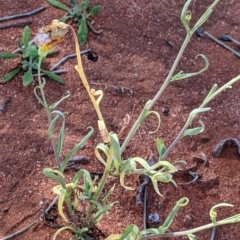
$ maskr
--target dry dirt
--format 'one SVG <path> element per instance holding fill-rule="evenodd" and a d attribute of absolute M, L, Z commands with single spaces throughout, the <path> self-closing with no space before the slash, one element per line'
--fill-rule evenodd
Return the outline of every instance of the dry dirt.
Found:
<path fill-rule="evenodd" d="M 146 101 L 152 98 L 163 82 L 169 71 L 185 37 L 185 32 L 178 17 L 185 1 L 165 0 L 160 1 L 128 0 L 124 1 L 114 0 L 91 0 L 90 5 L 100 4 L 103 8 L 95 18 L 95 27 L 104 31 L 99 35 L 89 34 L 88 43 L 81 50 L 90 48 L 99 55 L 99 61 L 93 62 L 88 60 L 87 56 L 83 56 L 84 69 L 89 82 L 128 88 L 135 94 L 117 92 L 110 87 L 91 85 L 96 89 L 103 89 L 104 97 L 101 103 L 101 109 L 108 127 L 115 125 L 117 133 L 121 128 L 125 114 L 131 114 L 131 125 L 138 116 Z M 42 168 L 56 166 L 53 153 L 47 133 L 47 119 L 44 111 L 33 94 L 34 86 L 23 87 L 20 75 L 12 81 L 0 86 L 0 105 L 8 98 L 13 96 L 5 111 L 0 113 L 0 235 L 1 239 L 26 226 L 36 219 L 55 197 L 51 190 L 55 183 L 42 174 Z M 209 211 L 212 206 L 218 203 L 225 202 L 233 204 L 235 208 L 222 208 L 219 212 L 219 219 L 240 213 L 240 157 L 235 147 L 226 149 L 218 158 L 212 156 L 212 151 L 220 140 L 228 138 L 240 139 L 239 100 L 240 91 L 239 82 L 230 89 L 224 92 L 208 105 L 212 108 L 210 112 L 200 115 L 193 125 L 198 126 L 198 120 L 202 120 L 206 127 L 204 133 L 192 138 L 184 138 L 171 153 L 168 160 L 172 162 L 184 158 L 191 166 L 193 155 L 206 154 L 210 166 L 199 166 L 197 170 L 201 178 L 193 184 L 175 187 L 171 184 L 158 184 L 163 197 L 159 197 L 149 184 L 148 213 L 158 213 L 163 221 L 177 201 L 184 196 L 190 199 L 190 204 L 180 210 L 171 226 L 169 231 L 177 231 L 197 227 L 210 222 Z M 201 60 L 194 57 L 200 53 L 206 55 L 210 63 L 209 69 L 199 76 L 171 84 L 153 109 L 161 114 L 162 122 L 157 134 L 148 134 L 156 125 L 156 119 L 151 117 L 145 121 L 130 143 L 123 155 L 125 159 L 132 156 L 138 156 L 147 159 L 151 153 L 156 153 L 155 141 L 157 137 L 164 139 L 165 145 L 169 146 L 185 122 L 190 111 L 199 106 L 215 82 L 220 86 L 239 74 L 239 59 L 228 51 L 207 38 L 199 38 L 194 35 L 182 58 L 177 70 L 191 72 L 199 70 L 202 66 Z M 97 130 L 97 116 L 82 84 L 74 69 L 77 59 L 71 59 L 60 67 L 68 70 L 63 76 L 66 85 L 60 85 L 48 80 L 45 89 L 48 103 L 55 102 L 69 90 L 72 96 L 62 103 L 59 109 L 65 112 L 67 121 L 64 148 L 65 155 L 85 135 L 87 126 L 93 126 L 95 130 L 94 134 L 79 153 L 90 158 L 90 164 L 82 166 L 90 171 L 102 171 L 102 165 L 97 161 L 93 151 L 95 147 L 101 140 Z M 126 191 L 119 184 L 118 180 L 110 179 L 107 186 L 111 187 L 114 183 L 118 184 L 111 200 L 118 200 L 119 204 L 108 213 L 98 227 L 107 235 L 120 232 L 129 224 L 134 223 L 142 230 L 142 206 L 135 206 L 136 191 Z M 227 1 L 221 0 L 204 26 L 205 30 L 217 37 L 226 33 L 240 41 L 240 2 L 232 0 Z M 42 0 L 22 0 L 16 1 L 0 0 L 0 17 L 33 10 L 41 6 L 47 6 L 46 10 L 33 16 L 30 26 L 33 38 L 37 33 L 39 28 L 62 16 L 63 12 L 52 7 Z M 42 220 L 39 224 L 13 239 L 24 240 L 34 239 L 36 240 L 51 239 L 56 229 L 50 228 Z M 21 36 L 22 28 L 16 27 L 0 30 L 0 51 L 13 51 L 16 47 L 16 40 Z M 240 240 L 240 224 L 217 227 L 215 240 Z M 68 33 L 64 42 L 58 45 L 59 54 L 47 60 L 47 67 L 51 67 L 64 56 L 75 51 L 72 36 Z M 194 0 L 190 7 L 193 16 L 191 22 L 195 21 L 212 1 L 208 0 L 200 1 Z M 1 77 L 8 71 L 16 62 L 0 60 Z M 139 184 L 139 177 L 130 175 L 125 182 L 136 188 Z M 210 239 L 211 229 L 196 234 L 196 239 Z M 191 180 L 188 176 L 175 175 L 175 180 L 179 183 Z M 170 111 L 167 117 L 162 112 L 163 107 L 168 107 Z M 70 171 L 65 174 L 69 180 L 75 172 Z M 233 43 L 227 43 L 238 52 L 239 48 Z M 63 235 L 58 239 L 69 239 L 68 235 Z M 166 41 L 172 42 L 172 46 L 168 45 Z M 1 26 L 10 22 L 1 22 Z"/>

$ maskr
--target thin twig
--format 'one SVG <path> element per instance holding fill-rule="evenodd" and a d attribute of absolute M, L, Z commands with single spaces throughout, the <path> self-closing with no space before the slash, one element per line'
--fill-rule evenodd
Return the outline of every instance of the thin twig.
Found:
<path fill-rule="evenodd" d="M 50 70 L 51 71 L 53 71 L 55 69 L 64 62 L 70 58 L 72 58 L 76 57 L 76 53 L 71 53 L 73 54 L 70 54 L 66 56 L 53 66 Z M 86 49 L 88 50 L 81 51 L 80 54 L 84 54 L 92 50 L 90 49 Z"/>
<path fill-rule="evenodd" d="M 0 18 L 0 22 L 1 22 L 14 19 L 25 17 L 31 16 L 42 11 L 46 9 L 45 5 L 44 7 L 43 5 L 42 7 L 40 7 L 30 12 L 24 13 L 19 14 L 5 17 Z"/>
<path fill-rule="evenodd" d="M 44 215 L 47 214 L 56 202 L 58 200 L 58 196 L 56 197 L 55 197 L 51 204 L 48 207 L 39 217 L 38 219 L 37 219 L 27 226 L 19 230 L 18 231 L 3 238 L 0 240 L 7 240 L 17 236 L 23 233 L 35 224 L 39 222 Z"/>
<path fill-rule="evenodd" d="M 14 27 L 20 27 L 25 26 L 32 23 L 32 18 L 28 18 L 27 20 L 20 22 L 9 24 L 1 26 L 0 25 L 0 29 L 4 29 Z"/>

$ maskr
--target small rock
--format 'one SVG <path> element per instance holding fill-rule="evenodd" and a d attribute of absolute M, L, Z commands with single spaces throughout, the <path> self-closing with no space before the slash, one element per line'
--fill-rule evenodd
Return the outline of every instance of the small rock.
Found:
<path fill-rule="evenodd" d="M 190 215 L 186 215 L 183 221 L 183 225 L 187 228 L 189 228 L 193 226 L 193 220 L 191 216 Z"/>

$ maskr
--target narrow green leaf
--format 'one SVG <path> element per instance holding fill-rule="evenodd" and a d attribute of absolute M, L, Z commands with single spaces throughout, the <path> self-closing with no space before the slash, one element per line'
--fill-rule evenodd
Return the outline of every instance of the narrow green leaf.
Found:
<path fill-rule="evenodd" d="M 187 0 L 182 10 L 181 15 L 181 20 L 186 30 L 187 34 L 189 34 L 190 30 L 189 26 L 187 22 L 186 17 L 188 9 L 189 6 L 192 0 L 188 0 L 188 2 Z"/>
<path fill-rule="evenodd" d="M 59 19 L 60 22 L 64 22 L 64 23 L 69 19 L 72 17 L 68 15 L 65 15 Z"/>
<path fill-rule="evenodd" d="M 48 133 L 50 138 L 54 137 L 53 130 L 56 123 L 60 116 L 61 118 L 62 116 L 63 121 L 65 121 L 65 117 L 63 113 L 59 111 L 55 110 L 56 111 L 51 112 L 51 116 L 52 114 L 56 114 L 56 116 L 51 121 L 48 128 Z"/>
<path fill-rule="evenodd" d="M 92 127 L 88 127 L 88 129 L 91 129 L 87 135 L 82 139 L 83 140 L 74 146 L 74 147 L 68 154 L 61 165 L 60 171 L 63 172 L 68 162 L 77 151 L 81 148 L 82 148 L 85 143 L 90 137 L 93 133 L 94 131 Z"/>
<path fill-rule="evenodd" d="M 5 83 L 13 79 L 21 70 L 21 68 L 17 68 L 13 70 L 8 73 L 1 79 L 0 78 L 0 83 Z"/>
<path fill-rule="evenodd" d="M 22 39 L 24 44 L 24 47 L 27 48 L 28 47 L 28 43 L 29 43 L 31 37 L 30 34 L 30 30 L 28 26 L 26 26 L 23 31 Z"/>
<path fill-rule="evenodd" d="M 44 168 L 43 170 L 43 174 L 47 177 L 51 178 L 55 180 L 64 187 L 65 186 L 64 177 L 60 171 L 51 169 L 52 168 Z"/>
<path fill-rule="evenodd" d="M 71 231 L 76 234 L 77 232 L 78 231 L 74 228 L 69 226 L 64 226 L 66 227 L 63 227 L 59 229 L 54 233 L 53 240 L 56 240 L 58 235 L 63 231 L 67 230 Z"/>
<path fill-rule="evenodd" d="M 55 110 L 51 112 L 51 116 L 52 114 L 56 114 L 56 116 L 52 120 L 49 125 L 48 132 L 48 133 L 51 139 L 52 138 L 54 137 L 53 130 L 57 121 L 59 118 L 60 116 L 62 119 L 62 124 L 59 133 L 58 138 L 57 149 L 57 153 L 59 157 L 61 154 L 64 139 L 65 127 L 65 118 L 64 114 L 60 111 Z"/>
<path fill-rule="evenodd" d="M 25 72 L 24 76 L 22 78 L 23 82 L 23 86 L 25 86 L 25 87 L 31 84 L 33 80 L 32 72 L 32 68 L 29 68 L 27 72 Z"/>
<path fill-rule="evenodd" d="M 51 5 L 55 7 L 66 11 L 70 11 L 70 9 L 68 7 L 61 3 L 55 0 L 47 0 L 47 2 Z"/>
<path fill-rule="evenodd" d="M 72 179 L 72 183 L 76 186 L 79 180 L 84 174 L 86 170 L 80 169 L 75 175 L 73 181 Z"/>
<path fill-rule="evenodd" d="M 38 57 L 38 50 L 35 45 L 28 45 L 26 48 L 26 54 L 30 57 L 34 58 Z"/>
<path fill-rule="evenodd" d="M 140 240 L 142 236 L 151 234 L 155 235 L 159 234 L 157 235 L 164 234 L 166 230 L 167 229 L 165 229 L 160 226 L 159 228 L 151 228 L 141 231 L 138 237 L 139 240 Z"/>
<path fill-rule="evenodd" d="M 118 203 L 119 202 L 113 202 L 113 203 L 106 205 L 100 208 L 99 209 L 99 210 L 95 215 L 92 220 L 93 223 L 98 223 L 106 212 L 110 210 L 114 205 Z"/>
<path fill-rule="evenodd" d="M 211 108 L 209 107 L 205 107 L 207 108 L 197 108 L 191 111 L 188 118 L 187 122 L 191 121 L 200 113 L 206 112 L 211 110 Z"/>
<path fill-rule="evenodd" d="M 42 96 L 37 93 L 40 92 L 40 88 L 41 90 L 40 86 L 36 86 L 34 89 L 34 94 L 38 100 L 39 102 L 40 103 L 41 103 L 44 108 L 47 108 L 49 106 L 46 106 L 44 101 L 42 100 Z M 44 86 L 44 83 L 43 84 Z"/>
<path fill-rule="evenodd" d="M 205 55 L 201 54 L 200 54 L 196 56 L 196 58 L 200 56 L 201 57 L 202 57 L 205 63 L 205 65 L 200 71 L 191 73 L 183 73 L 182 71 L 175 75 L 171 78 L 170 82 L 176 81 L 188 78 L 199 75 L 200 74 L 207 70 L 209 66 L 209 62 Z"/>
<path fill-rule="evenodd" d="M 106 157 L 106 159 L 109 154 L 109 150 L 108 146 L 104 145 L 106 144 L 100 143 L 96 146 L 94 153 L 95 153 L 95 155 L 100 162 L 105 166 L 106 166 L 106 161 L 104 160 L 99 152 L 100 149 L 105 155 Z"/>
<path fill-rule="evenodd" d="M 162 139 L 157 138 L 156 142 L 158 154 L 159 154 L 159 159 L 162 160 L 163 160 L 162 157 L 165 153 L 166 152 L 166 148 Z"/>
<path fill-rule="evenodd" d="M 134 190 L 134 188 L 126 186 L 124 182 L 124 180 L 126 172 L 128 172 L 132 170 L 135 170 L 136 168 L 136 164 L 133 160 L 132 162 L 130 158 L 129 160 L 124 161 L 121 168 L 120 177 L 120 182 L 121 186 L 128 190 Z"/>
<path fill-rule="evenodd" d="M 152 181 L 153 186 L 156 193 L 160 196 L 162 196 L 162 195 L 159 190 L 158 186 L 158 182 L 156 181 Z"/>
<path fill-rule="evenodd" d="M 121 152 L 120 148 L 120 144 L 118 138 L 116 134 L 110 134 L 110 142 L 113 148 L 114 160 L 115 167 L 118 173 L 119 171 L 120 173 L 120 168 L 122 164 Z"/>
<path fill-rule="evenodd" d="M 99 5 L 97 5 L 93 7 L 88 14 L 88 18 L 89 17 L 96 14 L 100 11 L 101 6 Z"/>
<path fill-rule="evenodd" d="M 165 231 L 169 228 L 177 213 L 180 208 L 186 206 L 189 202 L 188 198 L 184 197 L 179 200 L 178 200 L 176 204 L 170 213 L 165 221 L 162 226 L 165 230 Z"/>
<path fill-rule="evenodd" d="M 105 204 L 105 203 L 109 197 L 110 197 L 114 190 L 115 186 L 115 183 L 114 185 L 107 193 L 102 199 L 102 203 Z"/>
<path fill-rule="evenodd" d="M 77 34 L 78 38 L 79 41 L 82 46 L 85 45 L 85 44 L 87 40 L 88 30 L 86 22 L 86 19 L 83 17 L 81 20 L 81 22 L 79 26 Z"/>
<path fill-rule="evenodd" d="M 85 195 L 89 197 L 90 198 L 92 198 L 92 194 L 93 184 L 90 174 L 88 171 L 85 171 L 84 174 L 83 179 L 84 177 L 84 191 Z"/>
<path fill-rule="evenodd" d="M 65 126 L 65 118 L 62 123 L 62 124 L 59 135 L 58 140 L 57 148 L 57 152 L 58 156 L 61 156 L 62 149 L 64 140 Z"/>
<path fill-rule="evenodd" d="M 187 234 L 187 235 L 189 239 L 190 240 L 194 240 L 195 239 L 195 235 L 194 235 L 190 233 Z"/>
<path fill-rule="evenodd" d="M 76 4 L 75 0 L 69 0 L 69 1 L 73 8 L 74 6 L 75 8 Z"/>
<path fill-rule="evenodd" d="M 212 12 L 214 7 L 217 5 L 220 0 L 215 0 L 208 8 L 203 14 L 201 17 L 194 26 L 192 30 L 193 33 L 208 19 Z"/>
<path fill-rule="evenodd" d="M 40 70 L 47 75 L 50 79 L 55 81 L 61 84 L 65 84 L 64 83 L 63 79 L 54 73 L 50 72 L 51 71 L 43 70 L 44 69 Z"/>
<path fill-rule="evenodd" d="M 84 6 L 84 7 L 85 12 L 88 8 L 89 6 L 89 0 L 83 0 Z"/>
<path fill-rule="evenodd" d="M 221 204 L 214 205 L 210 210 L 209 214 L 210 218 L 215 226 L 216 223 L 218 221 L 216 220 L 217 216 L 217 212 L 216 209 L 220 207 L 234 207 L 234 205 L 226 203 L 219 203 Z"/>
<path fill-rule="evenodd" d="M 51 110 L 55 109 L 62 101 L 69 97 L 70 97 L 70 93 L 68 90 L 65 96 L 64 96 L 58 101 L 50 105 L 49 108 Z"/>
<path fill-rule="evenodd" d="M 193 136 L 203 132 L 205 128 L 205 126 L 202 121 L 199 121 L 199 122 L 201 126 L 200 127 L 192 128 L 194 129 L 189 129 L 185 130 L 182 136 L 182 137 L 187 136 Z"/>
<path fill-rule="evenodd" d="M 211 94 L 214 94 L 218 88 L 218 86 L 219 85 L 215 84 L 213 86 L 206 97 L 204 98 L 207 99 L 213 95 Z"/>
<path fill-rule="evenodd" d="M 19 49 L 21 49 L 22 52 L 24 52 L 24 49 L 20 41 L 20 39 L 17 39 L 17 45 Z"/>
<path fill-rule="evenodd" d="M 0 52 L 0 59 L 10 59 L 18 57 L 22 56 L 21 55 L 16 53 L 4 52 Z"/>
<path fill-rule="evenodd" d="M 128 226 L 124 231 L 121 236 L 119 240 L 129 240 L 136 239 L 137 235 L 138 235 L 139 229 L 136 225 L 132 224 Z"/>

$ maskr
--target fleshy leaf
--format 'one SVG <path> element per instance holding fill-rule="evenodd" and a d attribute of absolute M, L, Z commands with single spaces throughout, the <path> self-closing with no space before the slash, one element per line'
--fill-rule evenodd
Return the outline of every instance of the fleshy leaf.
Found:
<path fill-rule="evenodd" d="M 21 55 L 16 53 L 4 52 L 0 52 L 0 59 L 10 59 L 18 57 L 22 56 Z"/>
<path fill-rule="evenodd" d="M 61 84 L 65 84 L 64 83 L 63 79 L 56 74 L 52 72 L 45 70 L 40 70 L 47 75 L 50 79 L 55 81 Z"/>
<path fill-rule="evenodd" d="M 77 34 L 78 38 L 79 41 L 82 46 L 85 45 L 85 44 L 87 40 L 88 29 L 87 26 L 86 19 L 83 17 L 81 20 L 78 30 Z"/>
<path fill-rule="evenodd" d="M 63 10 L 67 11 L 67 12 L 71 10 L 66 6 L 58 1 L 54 0 L 47 0 L 48 3 L 53 6 Z"/>
<path fill-rule="evenodd" d="M 163 160 L 162 157 L 165 153 L 166 152 L 166 148 L 162 139 L 157 138 L 156 142 L 158 154 L 159 154 L 159 159 L 162 160 Z"/>
<path fill-rule="evenodd" d="M 101 6 L 99 5 L 97 5 L 93 7 L 88 14 L 88 18 L 89 17 L 96 14 L 100 11 Z"/>
<path fill-rule="evenodd" d="M 74 6 L 75 8 L 76 4 L 75 0 L 69 0 L 69 1 L 73 8 Z"/>
<path fill-rule="evenodd" d="M 30 30 L 28 26 L 26 26 L 23 31 L 23 34 L 22 38 L 25 49 L 27 49 L 28 45 L 29 42 L 31 37 L 30 34 Z"/>
<path fill-rule="evenodd" d="M 32 68 L 29 68 L 27 72 L 25 72 L 24 76 L 22 78 L 23 82 L 23 86 L 25 86 L 25 87 L 31 84 L 33 80 L 32 72 Z"/>
<path fill-rule="evenodd" d="M 0 83 L 5 83 L 13 79 L 21 70 L 21 68 L 17 68 L 13 70 L 8 73 L 1 79 L 0 78 Z"/>

